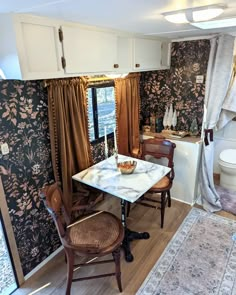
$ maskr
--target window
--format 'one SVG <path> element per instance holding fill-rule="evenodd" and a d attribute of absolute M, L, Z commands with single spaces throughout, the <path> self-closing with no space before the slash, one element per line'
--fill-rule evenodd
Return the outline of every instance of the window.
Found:
<path fill-rule="evenodd" d="M 104 137 L 104 128 L 106 125 L 107 135 L 113 133 L 113 129 L 116 123 L 115 110 L 115 102 L 114 83 L 110 81 L 109 83 L 92 85 L 88 88 L 88 111 L 89 127 L 89 131 L 90 141 L 99 141 L 99 139 Z"/>

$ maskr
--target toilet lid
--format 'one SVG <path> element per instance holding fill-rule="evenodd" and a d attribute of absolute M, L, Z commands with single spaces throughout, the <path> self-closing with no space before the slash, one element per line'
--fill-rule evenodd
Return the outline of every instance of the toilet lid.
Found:
<path fill-rule="evenodd" d="M 233 164 L 236 164 L 236 149 L 228 149 L 223 151 L 219 154 L 221 155 L 219 156 L 222 161 Z"/>

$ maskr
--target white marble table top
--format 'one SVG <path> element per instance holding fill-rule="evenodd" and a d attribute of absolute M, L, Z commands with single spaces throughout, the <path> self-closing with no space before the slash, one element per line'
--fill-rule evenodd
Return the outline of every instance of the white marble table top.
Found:
<path fill-rule="evenodd" d="M 72 176 L 73 179 L 113 195 L 120 198 L 128 201 L 132 203 L 136 201 L 141 196 L 150 189 L 153 185 L 164 177 L 170 170 L 170 168 L 164 166 L 141 160 L 118 154 L 118 162 L 130 160 L 137 160 L 137 165 L 135 171 L 131 174 L 121 174 L 118 170 L 116 166 L 115 156 L 112 156 Z"/>

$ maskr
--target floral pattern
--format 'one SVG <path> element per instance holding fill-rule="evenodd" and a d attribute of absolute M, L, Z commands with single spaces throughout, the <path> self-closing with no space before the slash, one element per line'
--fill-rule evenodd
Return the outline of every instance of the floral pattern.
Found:
<path fill-rule="evenodd" d="M 0 172 L 15 236 L 24 274 L 26 275 L 61 245 L 53 222 L 40 201 L 38 192 L 43 185 L 54 181 L 50 153 L 47 107 L 47 94 L 40 81 L 30 81 L 2 80 L 0 84 L 0 144 L 7 142 L 11 153 L 3 156 L 0 152 Z M 204 93 L 205 89 L 204 84 L 196 84 L 196 75 L 205 75 L 210 47 L 209 40 L 173 43 L 172 50 L 171 69 L 162 71 L 142 72 L 140 84 L 141 94 L 141 115 L 144 121 L 153 113 L 162 118 L 166 107 L 172 103 L 178 114 L 178 120 L 177 129 L 182 130 L 188 130 L 193 117 L 197 118 L 200 131 L 202 121 Z M 96 163 L 104 159 L 104 146 L 102 142 L 92 146 L 94 162 Z M 109 146 L 113 146 L 113 139 L 108 139 Z"/>
<path fill-rule="evenodd" d="M 53 175 L 50 152 L 49 132 L 47 110 L 47 94 L 40 81 L 9 81 L 0 81 L 0 144 L 7 143 L 9 147 L 9 154 L 5 155 L 0 154 L 0 171 L 14 233 L 19 253 L 24 275 L 26 275 L 60 246 L 60 242 L 54 225 L 39 197 L 39 190 L 47 183 L 53 182 Z"/>
<path fill-rule="evenodd" d="M 105 159 L 105 146 L 104 142 L 100 142 L 98 143 L 94 143 L 91 147 L 94 164 L 98 163 L 103 160 Z M 113 154 L 114 145 L 114 141 L 113 136 L 112 138 L 108 138 L 107 142 L 108 144 L 108 154 L 111 155 Z"/>
<path fill-rule="evenodd" d="M 171 295 L 208 294 L 229 295 L 235 294 L 234 283 L 236 279 L 236 244 L 233 237 L 236 231 L 236 221 L 221 217 L 196 208 L 193 208 L 188 215 L 149 274 L 136 294 L 137 295 Z"/>
<path fill-rule="evenodd" d="M 210 49 L 210 44 L 209 40 L 199 40 L 194 41 L 176 42 L 172 43 L 171 56 L 171 66 L 170 70 L 166 70 L 147 72 L 142 73 L 140 82 L 141 102 L 141 125 L 145 124 L 152 114 L 159 118 L 163 118 L 166 107 L 169 107 L 171 103 L 177 112 L 177 125 L 175 129 L 189 131 L 193 118 L 197 119 L 199 133 L 201 129 L 203 116 L 203 107 L 205 92 L 205 80 L 209 55 Z M 196 83 L 196 75 L 204 75 L 204 83 Z"/>

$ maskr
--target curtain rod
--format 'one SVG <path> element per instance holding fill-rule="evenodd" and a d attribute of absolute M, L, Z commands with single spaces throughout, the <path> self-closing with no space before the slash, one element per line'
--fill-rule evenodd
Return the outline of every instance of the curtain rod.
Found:
<path fill-rule="evenodd" d="M 113 81 L 113 79 L 109 77 L 96 77 L 92 78 L 88 78 L 88 82 L 92 82 L 107 81 Z M 48 85 L 47 80 L 43 80 L 42 83 L 42 84 L 45 89 Z"/>
<path fill-rule="evenodd" d="M 96 78 L 89 78 L 88 81 L 91 82 L 101 81 L 114 80 L 108 77 L 98 77 Z"/>

